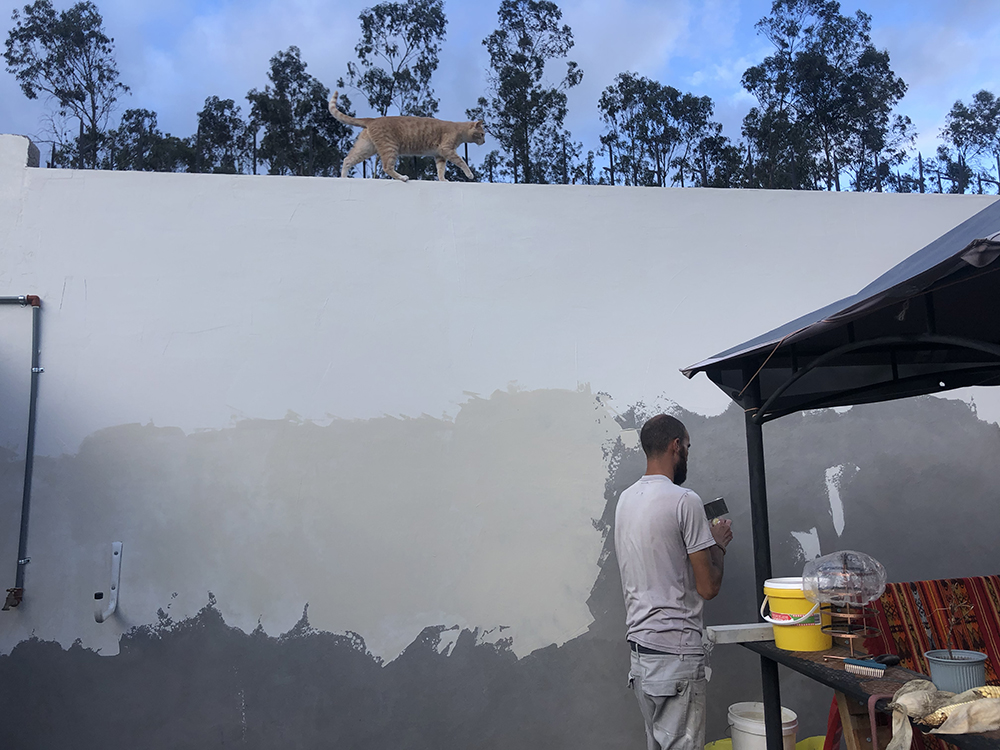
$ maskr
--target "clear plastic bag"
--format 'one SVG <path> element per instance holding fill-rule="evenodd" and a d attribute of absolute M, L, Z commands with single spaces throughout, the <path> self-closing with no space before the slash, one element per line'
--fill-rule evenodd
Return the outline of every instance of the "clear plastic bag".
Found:
<path fill-rule="evenodd" d="M 819 557 L 805 564 L 803 571 L 803 589 L 806 599 L 812 602 L 840 605 L 864 605 L 880 597 L 884 591 L 887 579 L 885 568 L 871 556 L 861 552 L 846 550 Z"/>

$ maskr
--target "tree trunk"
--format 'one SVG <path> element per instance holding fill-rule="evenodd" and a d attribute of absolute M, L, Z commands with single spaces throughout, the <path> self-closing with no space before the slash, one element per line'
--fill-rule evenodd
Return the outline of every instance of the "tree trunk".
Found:
<path fill-rule="evenodd" d="M 531 183 L 533 178 L 530 162 L 530 150 L 529 145 L 530 133 L 526 125 L 524 130 L 523 153 L 524 160 L 523 163 L 523 182 L 527 184 Z"/>
<path fill-rule="evenodd" d="M 827 184 L 827 190 L 829 191 L 833 189 L 833 157 L 830 150 L 828 137 L 824 132 L 823 141 L 823 145 L 824 155 L 826 159 L 826 171 L 825 180 Z"/>

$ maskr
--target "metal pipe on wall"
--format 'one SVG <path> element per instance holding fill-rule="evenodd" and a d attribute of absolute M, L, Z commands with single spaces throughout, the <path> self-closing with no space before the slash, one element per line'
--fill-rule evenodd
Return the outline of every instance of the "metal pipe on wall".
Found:
<path fill-rule="evenodd" d="M 23 307 L 30 306 L 32 311 L 31 377 L 30 382 L 29 408 L 22 504 L 15 584 L 13 588 L 7 589 L 7 595 L 2 610 L 7 610 L 20 604 L 23 598 L 25 566 L 30 562 L 27 553 L 27 540 L 34 453 L 36 412 L 38 388 L 38 377 L 43 371 L 39 364 L 40 350 L 40 319 L 41 301 L 39 297 L 34 295 L 0 296 L 0 304 L 18 304 Z"/>

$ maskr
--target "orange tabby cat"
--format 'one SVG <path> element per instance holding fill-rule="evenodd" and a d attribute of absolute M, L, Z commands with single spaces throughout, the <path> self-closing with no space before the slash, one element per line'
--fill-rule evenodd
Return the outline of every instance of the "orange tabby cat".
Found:
<path fill-rule="evenodd" d="M 446 162 L 450 161 L 460 167 L 469 180 L 474 178 L 467 164 L 456 152 L 456 146 L 470 141 L 482 146 L 486 140 L 482 121 L 462 122 L 451 122 L 428 117 L 402 116 L 391 116 L 371 118 L 357 118 L 349 116 L 340 111 L 337 106 L 338 92 L 334 93 L 328 105 L 332 115 L 345 124 L 364 128 L 343 163 L 341 177 L 346 177 L 353 166 L 377 153 L 385 172 L 394 178 L 405 182 L 410 178 L 397 172 L 395 166 L 399 156 L 431 156 L 435 158 L 439 180 L 444 181 Z"/>

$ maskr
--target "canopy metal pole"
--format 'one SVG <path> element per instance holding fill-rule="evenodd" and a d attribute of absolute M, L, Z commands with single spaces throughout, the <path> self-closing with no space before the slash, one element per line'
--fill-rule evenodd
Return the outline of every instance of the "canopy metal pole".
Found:
<path fill-rule="evenodd" d="M 753 377 L 748 389 L 749 399 L 745 406 L 745 418 L 747 441 L 752 534 L 755 572 L 756 594 L 762 598 L 765 581 L 772 577 L 771 559 L 762 426 L 754 421 L 754 416 L 761 403 L 759 381 Z M 777 662 L 761 655 L 761 675 L 767 750 L 783 750 L 780 688 Z"/>

